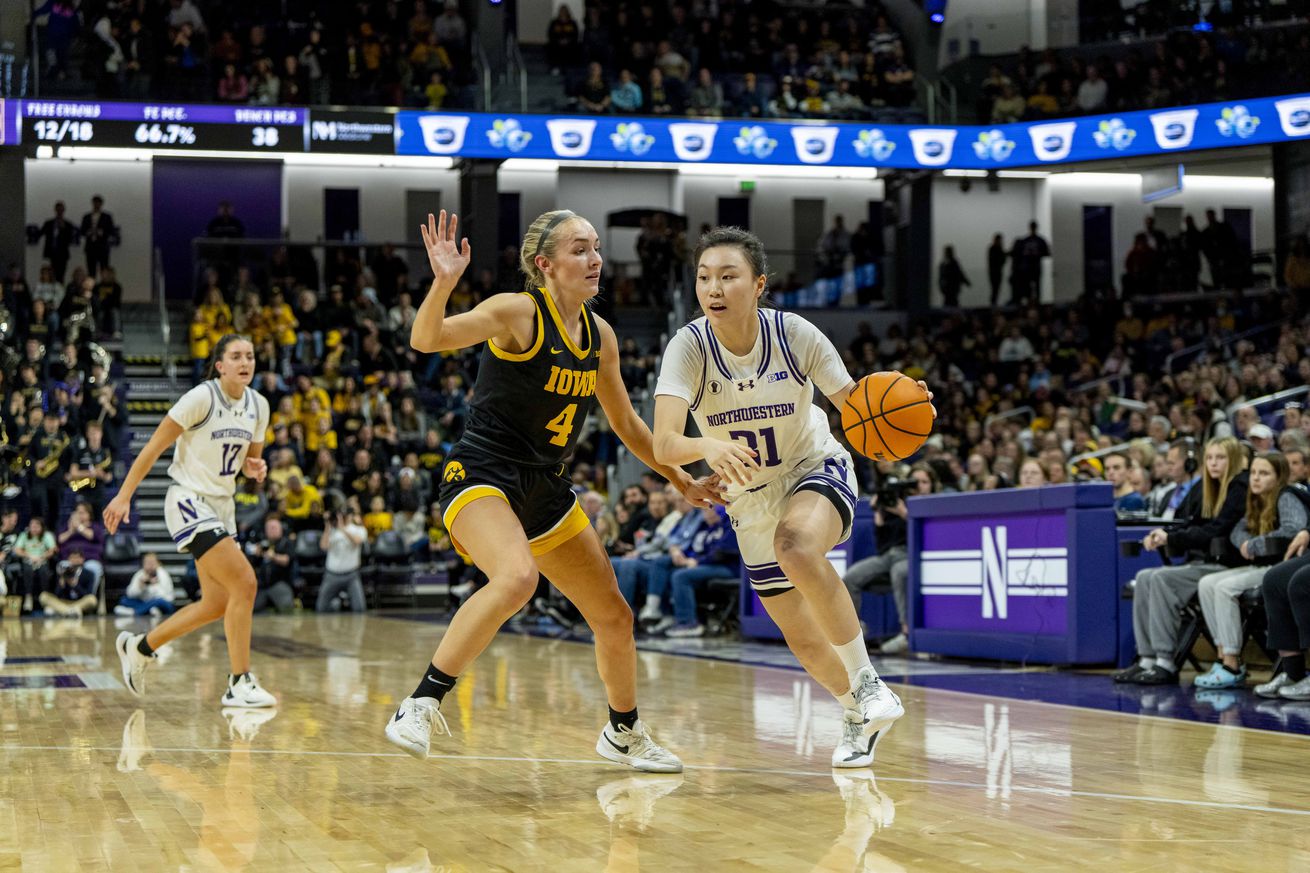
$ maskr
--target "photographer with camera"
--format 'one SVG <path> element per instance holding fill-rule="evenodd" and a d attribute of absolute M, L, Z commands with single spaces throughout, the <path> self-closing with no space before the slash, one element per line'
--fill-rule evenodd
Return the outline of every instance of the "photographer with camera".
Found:
<path fill-rule="evenodd" d="M 245 548 L 247 557 L 255 571 L 258 583 L 253 610 L 258 613 L 270 605 L 279 614 L 289 612 L 293 609 L 295 596 L 293 559 L 294 545 L 286 533 L 280 517 L 271 515 L 265 519 L 263 539 L 247 541 Z"/>
<path fill-rule="evenodd" d="M 941 489 L 934 469 L 924 462 L 912 466 L 909 479 L 888 478 L 883 481 L 870 501 L 873 508 L 877 554 L 856 562 L 849 567 L 843 579 L 859 613 L 862 594 L 869 589 L 891 587 L 901 628 L 899 633 L 883 643 L 879 651 L 884 654 L 900 654 L 908 651 L 907 596 L 908 565 L 907 544 L 907 510 L 905 500 L 909 497 L 935 493 Z"/>
<path fill-rule="evenodd" d="M 173 603 L 174 587 L 170 573 L 160 565 L 157 554 L 149 552 L 142 556 L 142 568 L 135 573 L 129 582 L 125 594 L 114 609 L 115 615 L 126 616 L 151 614 L 157 617 L 171 613 L 176 609 Z"/>
<path fill-rule="evenodd" d="M 365 608 L 365 599 L 360 570 L 362 562 L 362 549 L 369 536 L 358 512 L 348 507 L 325 516 L 325 527 L 320 540 L 320 546 L 326 554 L 325 570 L 316 604 L 316 611 L 321 612 L 335 611 L 337 598 L 344 589 L 349 595 L 351 612 L 363 612 Z"/>
<path fill-rule="evenodd" d="M 80 548 L 73 546 L 65 560 L 59 562 L 55 582 L 51 591 L 44 591 L 39 596 L 39 604 L 47 614 L 77 617 L 95 610 L 98 602 L 96 595 L 98 575 L 87 567 Z"/>

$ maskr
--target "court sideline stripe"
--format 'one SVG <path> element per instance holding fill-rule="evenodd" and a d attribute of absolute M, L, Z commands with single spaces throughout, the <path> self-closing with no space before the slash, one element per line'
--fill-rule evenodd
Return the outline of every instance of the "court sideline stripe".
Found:
<path fill-rule="evenodd" d="M 1310 809 L 1296 809 L 1224 802 L 1076 790 L 1034 786 L 1010 786 L 1010 791 L 1020 793 L 1174 805 L 1203 808 L 1310 817 Z M 170 747 L 153 747 L 150 753 L 228 754 L 243 751 L 253 754 L 321 757 L 410 758 L 406 753 L 396 752 L 302 751 L 279 749 L 238 749 Z M 458 762 L 488 762 L 580 765 L 610 768 L 608 764 L 594 759 L 547 758 L 509 756 L 431 755 L 429 759 Z M 685 769 L 694 771 L 725 772 L 765 775 L 783 775 L 814 778 L 831 778 L 831 770 L 821 772 L 780 768 L 754 768 L 708 765 L 686 765 Z M 885 782 L 988 790 L 986 783 L 907 777 L 876 776 L 877 780 Z M 121 747 L 97 746 L 4 745 L 4 751 L 51 751 L 55 752 L 86 751 L 121 753 Z"/>

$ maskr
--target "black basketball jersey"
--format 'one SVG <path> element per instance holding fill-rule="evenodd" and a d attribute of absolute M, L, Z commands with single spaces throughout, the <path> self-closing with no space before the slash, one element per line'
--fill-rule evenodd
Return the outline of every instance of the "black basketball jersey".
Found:
<path fill-rule="evenodd" d="M 537 306 L 534 343 L 523 353 L 512 353 L 496 347 L 489 339 L 483 351 L 462 443 L 512 463 L 546 466 L 556 466 L 572 454 L 584 422 L 594 406 L 601 344 L 600 335 L 590 308 L 583 306 L 584 330 L 581 348 L 572 341 L 548 292 L 540 288 L 525 292 Z"/>

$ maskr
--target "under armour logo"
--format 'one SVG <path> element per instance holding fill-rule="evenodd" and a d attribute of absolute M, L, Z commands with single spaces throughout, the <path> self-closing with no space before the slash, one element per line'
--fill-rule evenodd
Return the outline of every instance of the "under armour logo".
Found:
<path fill-rule="evenodd" d="M 740 380 L 736 383 L 738 391 L 746 391 L 755 387 L 755 382 L 753 378 L 751 379 Z"/>

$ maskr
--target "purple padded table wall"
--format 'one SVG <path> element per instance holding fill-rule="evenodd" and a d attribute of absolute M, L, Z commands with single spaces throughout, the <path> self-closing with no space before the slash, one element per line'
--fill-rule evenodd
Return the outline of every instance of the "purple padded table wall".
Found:
<path fill-rule="evenodd" d="M 909 502 L 910 606 L 911 644 L 915 652 L 1049 664 L 1115 663 L 1119 646 L 1119 597 L 1118 548 L 1111 486 L 1106 483 L 1081 483 L 1038 488 L 927 496 Z"/>

